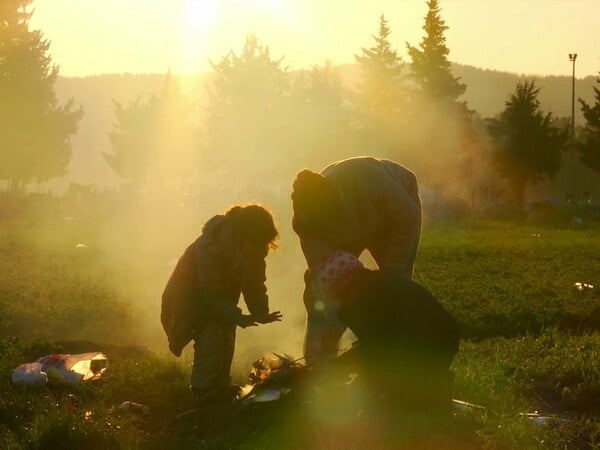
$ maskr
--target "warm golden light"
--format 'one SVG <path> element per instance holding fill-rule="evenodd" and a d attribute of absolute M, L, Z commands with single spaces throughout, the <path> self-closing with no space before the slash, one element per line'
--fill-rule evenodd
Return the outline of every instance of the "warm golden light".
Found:
<path fill-rule="evenodd" d="M 198 67 L 199 61 L 206 59 L 206 54 L 210 37 L 220 6 L 221 0 L 186 0 L 183 11 L 183 16 L 181 21 L 182 27 L 182 31 L 180 35 L 181 40 L 177 65 L 181 71 L 190 73 L 195 71 Z"/>
<path fill-rule="evenodd" d="M 167 71 L 193 73 L 210 71 L 209 58 L 216 59 L 242 44 L 246 33 L 256 34 L 276 55 L 285 56 L 287 64 L 295 68 L 308 67 L 330 59 L 334 64 L 352 63 L 357 49 L 369 44 L 372 28 L 383 12 L 392 27 L 391 41 L 402 57 L 406 57 L 403 44 L 418 42 L 422 34 L 422 20 L 426 11 L 426 2 L 384 0 L 380 2 L 351 1 L 342 3 L 311 0 L 112 0 L 77 0 L 37 1 L 31 23 L 32 29 L 40 29 L 52 43 L 51 52 L 63 76 L 80 76 L 101 73 L 163 73 Z M 549 74 L 570 74 L 570 67 L 561 60 L 575 48 L 580 55 L 577 62 L 579 74 L 596 74 L 598 61 L 594 41 L 586 38 L 595 33 L 600 4 L 597 0 L 545 3 L 543 20 L 531 21 L 539 12 L 539 0 L 488 0 L 481 2 L 455 0 L 442 2 L 443 15 L 449 28 L 447 36 L 451 61 L 480 67 L 522 73 Z M 67 28 L 64 23 L 79 25 Z M 139 20 L 130 20 L 139 13 Z"/>
<path fill-rule="evenodd" d="M 202 33 L 210 26 L 216 15 L 219 8 L 220 0 L 187 0 L 185 7 L 185 21 L 187 30 L 189 31 Z"/>

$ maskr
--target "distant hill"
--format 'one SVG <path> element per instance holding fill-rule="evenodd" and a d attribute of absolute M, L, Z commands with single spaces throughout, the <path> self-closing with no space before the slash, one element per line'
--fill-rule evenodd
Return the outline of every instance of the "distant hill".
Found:
<path fill-rule="evenodd" d="M 535 80 L 537 86 L 541 88 L 539 97 L 542 109 L 559 117 L 563 116 L 571 117 L 571 92 L 572 78 L 568 76 L 551 76 L 539 77 L 489 70 L 485 70 L 470 66 L 454 64 L 452 69 L 455 76 L 461 77 L 461 81 L 468 86 L 464 98 L 470 107 L 476 110 L 484 117 L 492 116 L 503 110 L 506 99 L 514 91 L 518 81 Z M 596 83 L 596 77 L 589 76 L 584 78 L 575 80 L 576 110 L 576 120 L 579 124 L 583 119 L 576 98 L 581 98 L 588 102 L 594 102 L 594 93 L 592 88 Z"/>
<path fill-rule="evenodd" d="M 69 175 L 62 180 L 51 185 L 55 191 L 63 191 L 70 181 L 87 184 L 92 183 L 101 187 L 116 186 L 119 180 L 105 162 L 102 154 L 111 149 L 108 134 L 113 129 L 114 119 L 113 99 L 122 103 L 127 103 L 141 96 L 146 97 L 159 91 L 165 79 L 165 74 L 107 74 L 87 77 L 59 77 L 56 84 L 57 95 L 62 102 L 69 98 L 74 98 L 76 104 L 83 106 L 85 113 L 78 132 L 73 138 L 73 154 Z M 501 111 L 509 94 L 513 92 L 518 81 L 535 79 L 540 89 L 540 101 L 544 110 L 553 112 L 557 116 L 571 116 L 571 77 L 561 76 L 534 77 L 490 70 L 484 70 L 471 66 L 453 64 L 453 72 L 468 87 L 464 98 L 471 109 L 475 109 L 484 117 L 492 116 Z M 195 76 L 178 77 L 183 90 L 195 101 L 201 105 L 205 94 L 205 84 L 212 74 L 208 73 Z M 596 84 L 592 76 L 576 80 L 576 97 L 581 97 L 591 103 L 594 99 L 592 87 Z M 359 79 L 359 68 L 355 65 L 338 66 L 340 75 L 346 85 L 351 86 Z M 581 124 L 582 119 L 578 104 L 576 104 L 576 121 Z"/>
<path fill-rule="evenodd" d="M 541 107 L 547 112 L 551 112 L 557 116 L 571 116 L 571 89 L 572 79 L 568 76 L 550 76 L 540 77 L 483 69 L 472 66 L 457 64 L 453 64 L 452 69 L 454 76 L 459 77 L 467 87 L 465 95 L 461 98 L 467 101 L 468 106 L 476 111 L 484 117 L 491 117 L 503 110 L 505 102 L 510 94 L 514 92 L 517 82 L 535 80 L 537 86 L 541 88 L 539 98 L 541 102 Z M 581 79 L 576 79 L 575 86 L 576 98 L 580 97 L 589 103 L 595 101 L 592 86 L 596 84 L 596 77 L 589 76 Z M 352 85 L 360 77 L 360 70 L 356 64 L 339 66 L 340 73 L 345 84 Z M 576 119 L 579 123 L 583 118 L 576 100 Z"/>

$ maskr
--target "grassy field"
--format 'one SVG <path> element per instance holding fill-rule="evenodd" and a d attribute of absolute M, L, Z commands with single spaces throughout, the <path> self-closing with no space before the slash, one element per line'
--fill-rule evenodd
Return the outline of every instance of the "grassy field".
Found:
<path fill-rule="evenodd" d="M 364 415 L 352 421 L 327 421 L 316 412 L 284 411 L 265 417 L 256 428 L 239 423 L 218 441 L 203 441 L 174 418 L 192 406 L 187 386 L 191 361 L 189 349 L 180 360 L 168 355 L 158 316 L 161 290 L 177 258 L 195 235 L 194 223 L 177 232 L 158 224 L 146 224 L 144 229 L 118 222 L 102 224 L 72 221 L 1 224 L 0 235 L 0 449 L 108 449 L 227 448 L 254 449 L 308 448 L 339 449 L 437 448 L 532 449 L 600 449 L 600 228 L 596 225 L 529 226 L 522 224 L 494 222 L 435 223 L 425 226 L 414 278 L 431 289 L 458 318 L 465 337 L 452 367 L 456 377 L 455 398 L 486 406 L 483 412 L 458 412 L 449 417 L 379 417 Z M 243 383 L 252 362 L 267 351 L 284 351 L 299 356 L 303 322 L 301 295 L 303 263 L 293 236 L 283 233 L 280 250 L 267 260 L 272 306 L 283 311 L 285 320 L 281 324 L 240 331 L 233 370 L 234 380 Z M 16 366 L 52 352 L 106 351 L 110 365 L 104 378 L 75 388 L 53 386 L 37 389 L 11 385 L 10 374 Z M 150 415 L 118 412 L 118 405 L 128 399 L 150 406 Z M 534 412 L 566 419 L 539 424 L 521 414 Z M 581 290 L 574 285 L 579 282 L 595 286 Z"/>

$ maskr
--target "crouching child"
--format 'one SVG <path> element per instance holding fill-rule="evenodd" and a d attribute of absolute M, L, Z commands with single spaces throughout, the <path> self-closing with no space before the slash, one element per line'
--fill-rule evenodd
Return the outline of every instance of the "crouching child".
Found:
<path fill-rule="evenodd" d="M 452 395 L 452 375 L 449 369 L 459 346 L 460 334 L 456 320 L 425 287 L 407 278 L 391 277 L 380 271 L 366 269 L 355 256 L 349 253 L 338 251 L 326 258 L 318 267 L 318 281 L 323 293 L 335 306 L 338 318 L 358 337 L 357 345 L 346 358 L 358 362 L 358 372 L 369 388 L 374 390 L 378 398 L 385 397 L 393 407 L 423 410 L 440 410 L 450 406 Z"/>
<path fill-rule="evenodd" d="M 204 225 L 201 236 L 188 247 L 178 263 L 166 286 L 162 298 L 161 321 L 169 342 L 169 349 L 175 356 L 180 356 L 183 349 L 190 341 L 194 340 L 194 358 L 191 376 L 191 387 L 197 407 L 231 402 L 234 392 L 231 383 L 230 372 L 234 351 L 237 325 L 243 328 L 279 321 L 282 317 L 279 311 L 269 312 L 268 298 L 265 283 L 265 259 L 270 249 L 276 248 L 275 242 L 278 235 L 272 216 L 266 209 L 259 205 L 233 206 L 224 214 L 214 216 Z M 250 315 L 245 315 L 237 305 L 242 294 Z"/>

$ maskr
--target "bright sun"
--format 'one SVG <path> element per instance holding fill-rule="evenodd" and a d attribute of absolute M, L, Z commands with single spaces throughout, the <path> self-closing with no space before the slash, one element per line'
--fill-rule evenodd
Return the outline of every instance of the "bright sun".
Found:
<path fill-rule="evenodd" d="M 221 0 L 185 0 L 182 12 L 182 26 L 180 32 L 180 39 L 181 39 L 179 51 L 175 57 L 177 62 L 178 70 L 185 72 L 196 72 L 204 59 L 211 33 L 220 6 Z"/>
<path fill-rule="evenodd" d="M 211 24 L 218 10 L 220 0 L 187 0 L 185 10 L 187 28 L 196 31 L 204 31 L 205 28 Z"/>
<path fill-rule="evenodd" d="M 178 69 L 185 72 L 195 72 L 210 55 L 223 54 L 243 41 L 245 35 L 249 33 L 255 33 L 275 39 L 271 36 L 267 36 L 267 31 L 276 25 L 280 28 L 276 31 L 280 34 L 283 27 L 287 33 L 298 19 L 298 14 L 292 14 L 291 6 L 294 2 L 290 0 L 186 0 L 181 3 L 182 7 L 181 27 L 179 35 L 181 40 L 179 52 L 176 56 Z"/>

